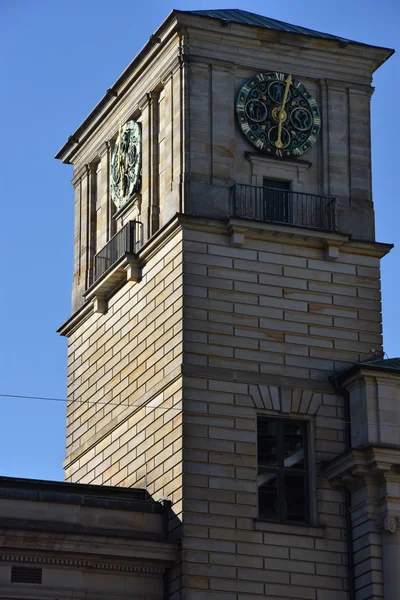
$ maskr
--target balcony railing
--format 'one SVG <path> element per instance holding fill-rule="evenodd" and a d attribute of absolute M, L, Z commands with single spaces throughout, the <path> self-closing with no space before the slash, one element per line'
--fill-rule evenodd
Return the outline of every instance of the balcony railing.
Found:
<path fill-rule="evenodd" d="M 112 237 L 109 241 L 94 257 L 94 281 L 96 281 L 121 258 L 127 254 L 135 254 L 140 248 L 142 244 L 142 224 L 137 221 L 129 221 L 123 228 Z"/>
<path fill-rule="evenodd" d="M 235 184 L 234 189 L 233 212 L 234 217 L 258 221 L 309 228 L 333 232 L 337 231 L 336 202 L 335 198 L 287 190 L 265 187 L 260 187 L 242 184 Z"/>

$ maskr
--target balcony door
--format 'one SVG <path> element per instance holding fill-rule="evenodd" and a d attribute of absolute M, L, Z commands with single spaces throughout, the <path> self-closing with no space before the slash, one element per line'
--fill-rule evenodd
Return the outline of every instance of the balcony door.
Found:
<path fill-rule="evenodd" d="M 293 223 L 293 211 L 292 200 L 290 192 L 290 182 L 265 178 L 263 178 L 263 186 L 264 190 L 263 195 L 264 211 L 264 220 L 277 223 Z"/>

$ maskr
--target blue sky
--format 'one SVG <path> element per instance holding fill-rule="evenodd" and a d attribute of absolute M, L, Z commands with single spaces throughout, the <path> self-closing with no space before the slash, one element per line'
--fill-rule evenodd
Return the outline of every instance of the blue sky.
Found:
<path fill-rule="evenodd" d="M 240 8 L 296 24 L 371 44 L 394 48 L 399 45 L 400 7 L 398 0 L 337 0 L 333 2 L 287 0 L 280 2 L 237 0 L 230 2 L 209 0 L 141 3 L 125 0 L 1 0 L 0 5 L 0 62 L 2 90 L 0 97 L 2 141 L 0 147 L 1 251 L 0 268 L 1 286 L 0 309 L 1 321 L 0 394 L 65 398 L 66 382 L 66 341 L 56 334 L 56 329 L 70 314 L 73 238 L 73 219 L 72 168 L 54 160 L 54 155 L 124 69 L 172 9 Z M 0 475 L 63 480 L 62 462 L 64 457 L 65 403 L 0 397 Z M 399 142 L 399 55 L 394 55 L 374 76 L 375 93 L 372 99 L 373 184 L 378 240 L 400 244 L 399 224 L 400 216 L 397 181 Z M 385 350 L 390 357 L 400 356 L 398 305 L 400 290 L 398 271 L 400 250 L 396 247 L 383 262 L 383 307 Z"/>

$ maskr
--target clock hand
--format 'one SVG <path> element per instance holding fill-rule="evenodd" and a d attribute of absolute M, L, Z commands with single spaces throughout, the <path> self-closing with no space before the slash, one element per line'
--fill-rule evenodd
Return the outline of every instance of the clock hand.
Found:
<path fill-rule="evenodd" d="M 284 109 L 287 99 L 289 92 L 289 88 L 292 82 L 291 74 L 289 74 L 287 78 L 282 105 L 280 107 L 277 113 L 279 121 L 278 122 L 278 135 L 276 140 L 275 145 L 278 149 L 282 148 L 283 144 L 281 140 L 282 128 L 282 124 L 286 117 L 286 114 Z"/>
<path fill-rule="evenodd" d="M 119 134 L 118 155 L 118 170 L 120 177 L 119 185 L 120 191 L 120 197 L 122 197 L 123 193 L 122 182 L 123 174 L 122 163 L 121 165 L 122 159 L 121 147 L 122 141 L 122 123 L 120 123 Z"/>

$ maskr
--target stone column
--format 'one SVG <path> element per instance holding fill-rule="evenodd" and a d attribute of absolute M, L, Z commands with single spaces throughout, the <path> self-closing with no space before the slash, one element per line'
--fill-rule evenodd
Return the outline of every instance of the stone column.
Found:
<path fill-rule="evenodd" d="M 105 220 L 105 226 L 104 245 L 116 232 L 116 222 L 113 217 L 116 208 L 111 198 L 110 185 L 110 169 L 112 156 L 114 149 L 115 143 L 114 139 L 105 143 L 102 149 L 101 156 L 101 163 L 102 167 L 101 174 L 101 186 L 102 204 L 104 208 Z"/>
<path fill-rule="evenodd" d="M 398 517 L 392 516 L 386 516 L 379 523 L 381 531 L 382 541 L 383 574 L 384 590 L 384 600 L 399 600 L 400 596 L 400 525 Z"/>
<path fill-rule="evenodd" d="M 83 302 L 82 294 L 84 290 L 81 289 L 81 274 L 82 270 L 81 259 L 82 234 L 81 230 L 82 224 L 82 177 L 85 171 L 81 169 L 74 176 L 72 182 L 74 189 L 74 268 L 72 296 L 72 312 L 75 312 Z"/>
<path fill-rule="evenodd" d="M 151 236 L 159 229 L 159 128 L 160 124 L 159 119 L 159 91 L 152 91 L 149 95 L 150 121 L 150 135 L 149 139 L 150 165 L 150 178 L 151 182 L 150 193 L 149 230 Z"/>
<path fill-rule="evenodd" d="M 150 221 L 151 189 L 152 185 L 151 174 L 151 128 L 150 107 L 148 94 L 147 93 L 139 104 L 139 108 L 141 113 L 142 139 L 142 175 L 141 198 L 141 220 L 143 224 L 144 232 L 144 241 L 147 241 L 151 235 L 149 228 Z"/>
<path fill-rule="evenodd" d="M 86 235 L 87 239 L 85 258 L 86 262 L 85 285 L 86 290 L 93 282 L 94 276 L 94 256 L 96 252 L 97 240 L 96 241 L 97 231 L 96 215 L 97 193 L 97 172 L 98 162 L 94 162 L 86 166 L 86 176 L 87 180 L 86 185 L 86 209 L 87 219 L 86 223 L 87 229 Z"/>

